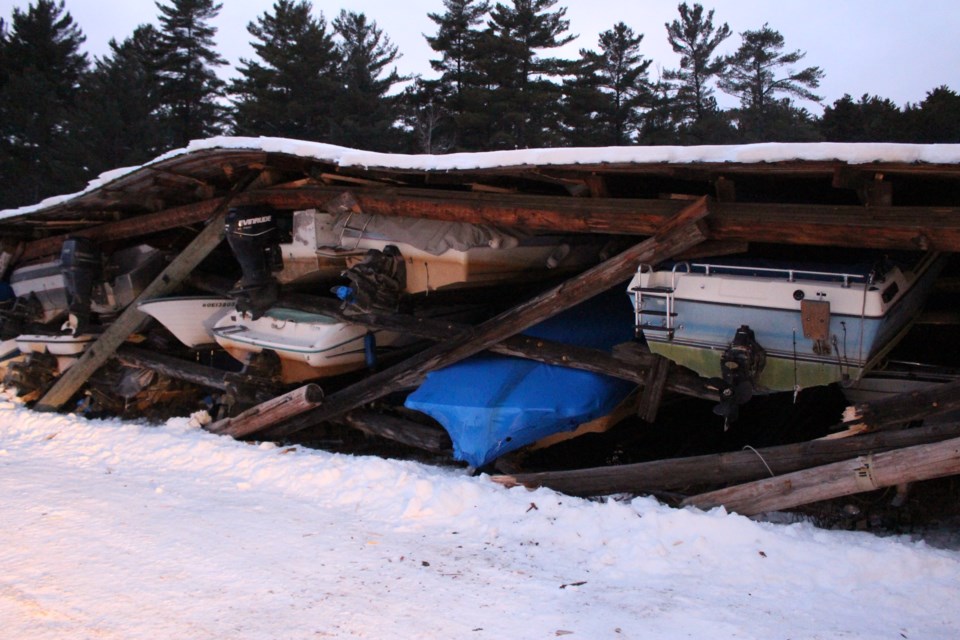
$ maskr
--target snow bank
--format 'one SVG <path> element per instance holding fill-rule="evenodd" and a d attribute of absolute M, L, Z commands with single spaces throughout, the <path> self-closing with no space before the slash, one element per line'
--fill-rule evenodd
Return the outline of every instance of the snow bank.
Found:
<path fill-rule="evenodd" d="M 960 628 L 960 554 L 905 540 L 819 530 L 807 524 L 775 525 L 724 513 L 669 509 L 650 499 L 586 501 L 543 490 L 508 489 L 458 470 L 268 444 L 246 444 L 200 431 L 187 419 L 175 419 L 162 426 L 33 413 L 10 401 L 0 402 L 0 498 L 4 522 L 0 530 L 0 619 L 9 638 L 410 638 L 703 638 L 956 638 Z"/>

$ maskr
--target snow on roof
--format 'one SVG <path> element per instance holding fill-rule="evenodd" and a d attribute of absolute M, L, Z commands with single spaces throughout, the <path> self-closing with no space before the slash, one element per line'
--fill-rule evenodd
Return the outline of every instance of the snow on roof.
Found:
<path fill-rule="evenodd" d="M 310 158 L 344 167 L 433 172 L 492 169 L 528 166 L 565 166 L 611 164 L 763 163 L 793 161 L 836 161 L 850 164 L 899 163 L 960 164 L 960 144 L 836 143 L 764 143 L 743 145 L 666 146 L 596 147 L 533 149 L 436 155 L 391 154 L 358 150 L 322 143 L 274 137 L 238 137 L 220 136 L 190 142 L 186 147 L 168 152 L 141 166 L 121 168 L 102 173 L 80 192 L 50 197 L 36 204 L 0 212 L 0 219 L 21 216 L 52 207 L 100 188 L 137 170 L 180 156 L 217 149 L 258 151 Z"/>

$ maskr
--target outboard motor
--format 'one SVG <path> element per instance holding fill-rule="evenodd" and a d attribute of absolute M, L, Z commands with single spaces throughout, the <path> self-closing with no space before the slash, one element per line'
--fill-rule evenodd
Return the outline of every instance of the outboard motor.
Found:
<path fill-rule="evenodd" d="M 283 263 L 279 243 L 279 235 L 273 211 L 263 207 L 234 207 L 228 211 L 225 224 L 228 243 L 242 270 L 242 277 L 237 288 L 229 293 L 235 299 L 237 309 L 242 312 L 250 312 L 254 319 L 260 318 L 276 301 L 279 294 L 279 284 L 272 274 L 282 269 Z"/>
<path fill-rule="evenodd" d="M 102 278 L 102 262 L 100 250 L 91 239 L 82 237 L 72 237 L 65 240 L 62 246 L 60 258 L 61 269 L 67 295 L 69 315 L 68 325 L 76 336 L 87 331 L 90 321 L 92 293 L 95 283 Z"/>
<path fill-rule="evenodd" d="M 727 425 L 739 416 L 739 406 L 750 400 L 754 394 L 757 382 L 766 362 L 766 351 L 757 343 L 753 330 L 747 325 L 742 325 L 736 332 L 732 341 L 721 357 L 721 370 L 722 380 L 715 380 L 713 385 L 720 394 L 720 402 L 714 407 L 713 412 L 724 417 Z"/>
<path fill-rule="evenodd" d="M 375 249 L 369 249 L 362 261 L 342 273 L 351 283 L 349 287 L 335 287 L 334 292 L 346 303 L 345 310 L 358 310 L 362 312 L 370 312 L 377 310 L 397 311 L 400 304 L 400 297 L 406 286 L 406 268 L 403 256 L 395 245 L 386 245 L 382 251 Z"/>

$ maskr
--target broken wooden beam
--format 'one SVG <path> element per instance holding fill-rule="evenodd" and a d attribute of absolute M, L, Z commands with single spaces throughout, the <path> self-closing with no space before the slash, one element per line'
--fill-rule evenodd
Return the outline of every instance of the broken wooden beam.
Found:
<path fill-rule="evenodd" d="M 491 352 L 616 377 L 642 385 L 648 381 L 648 372 L 661 357 L 641 348 L 638 343 L 618 345 L 613 355 L 598 349 L 558 343 L 550 340 L 522 335 L 516 335 L 488 348 Z M 475 328 L 451 321 L 400 314 L 374 313 L 353 314 L 345 312 L 337 300 L 298 293 L 281 293 L 279 304 L 288 308 L 330 316 L 342 321 L 358 323 L 374 329 L 394 331 L 431 340 L 453 340 L 470 334 Z M 717 392 L 707 389 L 697 374 L 670 362 L 665 388 L 670 391 L 711 401 L 718 401 Z"/>
<path fill-rule="evenodd" d="M 206 430 L 216 434 L 220 434 L 238 430 L 257 431 L 283 420 L 290 416 L 299 414 L 320 404 L 324 396 L 322 389 L 317 384 L 306 384 L 291 391 L 273 398 L 255 406 L 233 417 L 226 418 L 205 426 Z"/>
<path fill-rule="evenodd" d="M 653 237 L 537 296 L 479 325 L 466 337 L 437 344 L 402 362 L 372 375 L 328 397 L 321 406 L 267 432 L 268 437 L 279 438 L 340 415 L 399 390 L 410 389 L 420 384 L 428 372 L 457 362 L 482 351 L 554 315 L 572 307 L 627 280 L 641 262 L 660 262 L 706 239 L 703 221 L 708 212 L 707 199 L 703 197 L 688 205 Z"/>
<path fill-rule="evenodd" d="M 492 481 L 508 486 L 547 487 L 567 494 L 586 497 L 619 493 L 644 493 L 681 490 L 693 486 L 712 486 L 746 482 L 845 460 L 851 457 L 960 437 L 960 423 L 945 423 L 918 428 L 864 435 L 838 440 L 820 439 L 794 444 L 757 449 L 594 468 L 529 473 L 506 476 L 493 476 Z"/>
<path fill-rule="evenodd" d="M 894 427 L 902 424 L 932 416 L 960 410 L 960 380 L 952 382 L 932 385 L 930 387 L 899 394 L 873 401 L 854 405 L 850 416 L 844 418 L 844 424 L 855 430 L 873 430 Z"/>
<path fill-rule="evenodd" d="M 830 499 L 902 484 L 960 474 L 960 437 L 939 442 L 902 448 L 881 453 L 873 453 L 842 461 L 692 496 L 684 500 L 681 505 L 708 509 L 720 506 L 743 515 L 750 515 L 781 510 Z"/>

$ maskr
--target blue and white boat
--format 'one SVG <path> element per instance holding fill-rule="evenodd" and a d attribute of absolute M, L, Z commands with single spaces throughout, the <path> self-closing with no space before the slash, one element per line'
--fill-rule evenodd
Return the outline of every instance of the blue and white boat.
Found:
<path fill-rule="evenodd" d="M 503 455 L 558 433 L 576 430 L 581 425 L 611 413 L 635 387 L 633 383 L 607 376 L 513 357 L 484 353 L 429 374 L 423 384 L 406 399 L 405 406 L 433 417 L 447 430 L 453 443 L 454 457 L 478 469 Z M 602 295 L 533 327 L 523 334 L 574 345 L 609 350 L 616 344 L 633 339 L 630 307 L 617 290 Z"/>
<path fill-rule="evenodd" d="M 634 305 L 636 330 L 643 335 L 651 351 L 717 381 L 719 387 L 747 397 L 755 393 L 787 391 L 859 378 L 892 348 L 917 316 L 947 258 L 928 253 L 909 271 L 890 264 L 886 269 L 763 264 L 756 261 L 701 263 L 681 262 L 656 269 L 642 264 L 627 289 Z"/>

